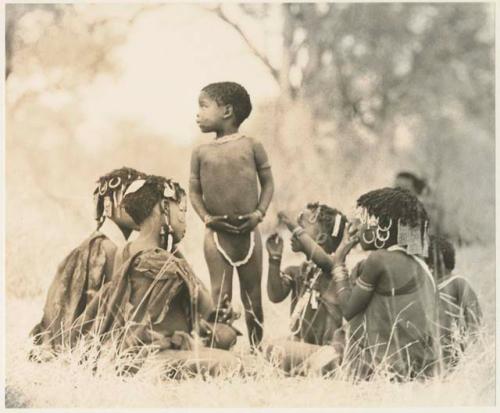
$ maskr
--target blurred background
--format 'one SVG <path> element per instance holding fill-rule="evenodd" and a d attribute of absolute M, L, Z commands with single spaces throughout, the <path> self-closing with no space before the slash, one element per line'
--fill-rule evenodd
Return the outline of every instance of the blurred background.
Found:
<path fill-rule="evenodd" d="M 7 295 L 13 297 L 38 297 L 45 293 L 60 260 L 94 229 L 92 199 L 95 180 L 110 170 L 124 165 L 173 178 L 188 188 L 190 151 L 203 139 L 195 123 L 199 90 L 209 82 L 229 80 L 244 84 L 252 98 L 254 110 L 241 131 L 262 140 L 271 160 L 277 192 L 262 228 L 267 233 L 275 229 L 274 213 L 283 208 L 293 214 L 307 202 L 321 201 L 350 213 L 358 196 L 371 189 L 392 185 L 396 171 L 408 170 L 427 180 L 430 190 L 427 195 L 440 212 L 440 226 L 457 244 L 484 246 L 494 244 L 495 228 L 494 148 L 494 4 L 402 4 L 398 3 L 378 4 L 165 4 L 125 5 L 13 4 L 6 5 L 6 105 Z M 200 276 L 207 280 L 202 251 L 203 226 L 190 208 L 184 249 Z"/>

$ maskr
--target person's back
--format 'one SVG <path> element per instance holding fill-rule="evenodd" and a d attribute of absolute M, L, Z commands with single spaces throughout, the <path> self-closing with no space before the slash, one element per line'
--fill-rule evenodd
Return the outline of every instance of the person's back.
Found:
<path fill-rule="evenodd" d="M 452 366 L 456 364 L 470 341 L 474 339 L 482 320 L 482 312 L 477 295 L 465 277 L 454 273 L 455 265 L 455 249 L 450 240 L 442 236 L 432 236 L 430 246 L 430 256 L 428 260 L 430 266 L 433 270 L 438 281 L 439 297 L 439 324 L 441 332 L 441 343 L 444 362 Z"/>
<path fill-rule="evenodd" d="M 58 348 L 67 338 L 69 330 L 74 322 L 84 311 L 87 305 L 100 290 L 102 286 L 111 280 L 114 268 L 115 255 L 118 248 L 122 246 L 136 225 L 121 207 L 120 202 L 126 190 L 132 181 L 146 175 L 132 168 L 122 167 L 100 177 L 94 195 L 96 219 L 98 224 L 97 229 L 77 247 L 71 251 L 61 263 L 48 291 L 41 322 L 36 325 L 30 333 L 34 340 L 35 344 L 46 344 L 48 348 Z"/>
<path fill-rule="evenodd" d="M 395 379 L 401 380 L 427 376 L 435 373 L 435 363 L 439 355 L 438 348 L 436 298 L 437 292 L 433 277 L 421 256 L 427 255 L 427 233 L 428 219 L 425 209 L 415 196 L 408 191 L 397 188 L 384 188 L 366 193 L 357 199 L 358 212 L 353 231 L 344 233 L 344 238 L 334 256 L 324 256 L 307 234 L 303 234 L 300 239 L 315 263 L 324 269 L 332 271 L 332 282 L 324 295 L 337 298 L 344 317 L 348 322 L 347 339 L 343 361 L 356 376 L 368 378 L 380 367 L 385 371 L 391 371 Z M 346 255 L 358 241 L 365 251 L 371 251 L 367 259 L 356 268 L 356 277 L 350 278 L 345 262 Z"/>
<path fill-rule="evenodd" d="M 400 372 L 407 371 L 407 366 L 400 362 L 401 356 L 400 352 L 410 346 L 415 370 L 419 369 L 436 358 L 434 338 L 436 334 L 434 322 L 436 318 L 435 284 L 431 274 L 425 268 L 425 263 L 417 261 L 418 257 L 411 256 L 400 250 L 390 248 L 370 253 L 372 259 L 375 257 L 382 269 L 371 300 L 358 323 L 365 323 L 365 336 L 371 357 L 378 365 L 383 361 L 396 365 L 396 369 Z M 352 321 L 352 329 L 355 330 L 354 325 L 360 325 Z"/>

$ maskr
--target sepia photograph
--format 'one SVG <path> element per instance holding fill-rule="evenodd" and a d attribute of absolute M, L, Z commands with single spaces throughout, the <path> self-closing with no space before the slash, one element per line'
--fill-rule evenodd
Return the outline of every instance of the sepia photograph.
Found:
<path fill-rule="evenodd" d="M 8 2 L 3 7 L 5 26 L 4 92 L 4 200 L 5 210 L 4 325 L 5 407 L 18 409 L 257 408 L 491 407 L 496 406 L 495 3 L 209 2 Z"/>

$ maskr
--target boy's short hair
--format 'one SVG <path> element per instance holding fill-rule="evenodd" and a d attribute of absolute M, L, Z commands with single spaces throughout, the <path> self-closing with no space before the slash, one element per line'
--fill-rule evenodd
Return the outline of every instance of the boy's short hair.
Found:
<path fill-rule="evenodd" d="M 429 254 L 429 265 L 434 268 L 433 257 L 434 257 L 433 250 L 435 247 L 437 250 L 439 260 L 439 254 L 442 258 L 443 264 L 448 271 L 454 270 L 455 266 L 455 249 L 452 243 L 446 238 L 442 236 L 438 236 L 430 235 Z"/>
<path fill-rule="evenodd" d="M 249 116 L 252 110 L 252 106 L 249 94 L 244 87 L 237 83 L 233 82 L 218 82 L 207 85 L 201 90 L 206 93 L 220 105 L 224 105 L 229 104 L 233 107 L 233 111 L 237 125 L 238 127 Z"/>
<path fill-rule="evenodd" d="M 396 178 L 402 178 L 407 179 L 411 181 L 414 187 L 417 194 L 421 195 L 423 191 L 427 186 L 427 184 L 425 180 L 416 176 L 414 173 L 406 171 L 400 171 L 396 176 Z"/>

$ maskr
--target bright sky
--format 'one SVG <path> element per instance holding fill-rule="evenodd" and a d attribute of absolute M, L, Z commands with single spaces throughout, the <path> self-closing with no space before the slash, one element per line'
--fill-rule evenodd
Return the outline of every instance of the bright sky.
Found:
<path fill-rule="evenodd" d="M 150 11 L 142 15 L 134 24 L 128 36 L 128 42 L 115 51 L 122 72 L 112 81 L 108 76 L 99 78 L 95 83 L 86 89 L 81 103 L 84 110 L 85 122 L 78 134 L 88 140 L 88 136 L 102 136 L 112 125 L 114 120 L 125 118 L 138 120 L 147 130 L 167 136 L 180 144 L 189 144 L 200 134 L 195 122 L 198 95 L 201 88 L 210 82 L 228 80 L 239 82 L 247 88 L 254 102 L 278 96 L 278 87 L 264 66 L 250 51 L 235 30 L 198 5 L 177 4 Z M 267 46 L 272 48 L 277 39 L 267 38 Z M 254 27 L 255 38 L 259 41 L 259 29 Z M 113 7 L 135 7 L 129 5 Z"/>

